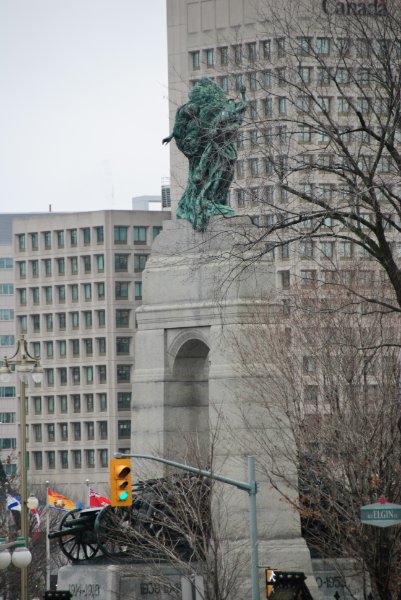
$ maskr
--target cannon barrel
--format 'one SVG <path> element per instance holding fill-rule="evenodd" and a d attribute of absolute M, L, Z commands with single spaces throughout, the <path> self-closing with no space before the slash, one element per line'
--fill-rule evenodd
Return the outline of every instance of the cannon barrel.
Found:
<path fill-rule="evenodd" d="M 76 533 L 80 533 L 81 532 L 90 530 L 90 528 L 87 528 L 81 525 L 80 526 L 74 527 L 70 527 L 67 529 L 57 531 L 49 533 L 48 535 L 48 539 L 54 539 L 61 538 L 65 536 L 70 536 Z"/>
<path fill-rule="evenodd" d="M 83 526 L 86 528 L 85 526 L 87 526 L 92 527 L 95 519 L 96 514 L 95 514 L 91 516 L 82 516 L 79 518 L 70 521 L 66 521 L 63 526 L 70 528 L 74 527 L 78 525 Z"/>

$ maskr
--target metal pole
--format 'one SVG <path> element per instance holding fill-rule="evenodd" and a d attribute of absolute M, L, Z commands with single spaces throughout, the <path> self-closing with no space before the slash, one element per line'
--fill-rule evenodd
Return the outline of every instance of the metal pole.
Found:
<path fill-rule="evenodd" d="M 248 492 L 249 496 L 250 528 L 251 562 L 252 600 L 260 600 L 259 580 L 258 569 L 258 545 L 257 522 L 256 497 L 257 491 L 257 483 L 255 479 L 255 459 L 252 455 L 248 457 L 248 482 L 243 482 L 212 473 L 201 469 L 159 457 L 142 454 L 132 454 L 114 453 L 115 458 L 125 458 L 128 456 L 132 458 L 137 458 L 159 462 L 165 464 L 193 473 L 228 484 Z"/>
<path fill-rule="evenodd" d="M 46 481 L 46 590 L 50 590 L 50 542 L 49 535 L 50 525 L 49 520 L 50 522 L 50 511 L 48 503 L 49 491 L 49 481 Z"/>
<path fill-rule="evenodd" d="M 21 474 L 21 534 L 25 541 L 25 546 L 28 547 L 29 543 L 28 515 L 27 500 L 27 474 L 26 451 L 26 412 L 25 407 L 26 385 L 24 381 L 20 381 L 20 438 L 21 458 L 20 462 Z M 27 567 L 21 568 L 21 600 L 28 600 L 27 579 Z"/>
<path fill-rule="evenodd" d="M 255 477 L 255 458 L 252 456 L 248 456 L 248 482 L 250 486 L 249 495 L 249 508 L 250 530 L 251 556 L 252 591 L 252 600 L 260 600 L 260 599 L 258 565 L 259 564 L 258 557 L 258 547 L 257 524 L 257 510 L 256 501 L 257 485 Z"/>

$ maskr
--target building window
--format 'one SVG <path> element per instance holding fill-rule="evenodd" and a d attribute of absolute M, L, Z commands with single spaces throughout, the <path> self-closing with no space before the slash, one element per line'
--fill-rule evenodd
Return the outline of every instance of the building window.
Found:
<path fill-rule="evenodd" d="M 25 251 L 26 245 L 25 238 L 25 234 L 18 234 L 17 236 L 18 250 L 21 251 Z"/>
<path fill-rule="evenodd" d="M 89 412 L 93 412 L 94 410 L 94 398 L 93 394 L 84 394 L 84 396 L 86 404 L 86 411 Z"/>
<path fill-rule="evenodd" d="M 48 386 L 53 386 L 54 384 L 54 369 L 45 369 L 46 381 Z"/>
<path fill-rule="evenodd" d="M 78 258 L 76 257 L 71 257 L 69 258 L 70 266 L 70 273 L 73 275 L 78 273 Z"/>
<path fill-rule="evenodd" d="M 74 422 L 73 424 L 72 422 L 73 440 L 76 441 L 80 441 L 81 439 L 81 423 L 79 422 Z"/>
<path fill-rule="evenodd" d="M 38 233 L 36 232 L 30 234 L 31 242 L 31 249 L 34 251 L 38 250 L 39 246 L 38 237 Z"/>
<path fill-rule="evenodd" d="M 92 287 L 91 283 L 85 283 L 84 285 L 83 283 L 84 297 L 85 301 L 90 301 L 92 298 Z"/>
<path fill-rule="evenodd" d="M 305 373 L 312 374 L 316 373 L 316 361 L 315 357 L 307 355 L 308 356 L 303 356 L 303 370 Z"/>
<path fill-rule="evenodd" d="M 130 438 L 131 436 L 131 421 L 129 420 L 119 420 L 118 423 L 118 439 L 123 439 Z"/>
<path fill-rule="evenodd" d="M 55 442 L 55 425 L 52 423 L 48 424 L 47 425 L 47 441 L 51 443 Z"/>
<path fill-rule="evenodd" d="M 236 165 L 236 175 L 238 179 L 240 179 L 244 177 L 245 173 L 244 165 L 244 161 L 242 160 L 237 160 Z"/>
<path fill-rule="evenodd" d="M 325 67 L 318 67 L 317 70 L 317 83 L 320 85 L 329 85 L 330 83 L 330 79 L 331 77 L 329 68 Z"/>
<path fill-rule="evenodd" d="M 148 256 L 147 254 L 135 254 L 134 257 L 134 272 L 140 272 L 144 270 L 146 265 L 146 263 Z"/>
<path fill-rule="evenodd" d="M 68 441 L 68 423 L 59 423 L 60 436 L 60 440 L 63 441 Z"/>
<path fill-rule="evenodd" d="M 85 329 L 91 329 L 92 327 L 92 311 L 90 310 L 84 310 L 82 314 L 83 314 L 84 320 Z"/>
<path fill-rule="evenodd" d="M 44 288 L 45 292 L 45 298 L 46 304 L 52 304 L 53 300 L 53 296 L 52 291 L 53 291 L 51 286 L 47 286 Z"/>
<path fill-rule="evenodd" d="M 0 309 L 0 321 L 13 321 L 14 319 L 14 310 L 12 309 Z M 34 288 L 37 289 L 39 288 Z"/>
<path fill-rule="evenodd" d="M 54 396 L 46 396 L 47 408 L 47 413 L 50 414 L 54 414 L 55 410 L 54 400 Z"/>
<path fill-rule="evenodd" d="M 108 438 L 108 432 L 107 421 L 100 421 L 98 422 L 99 426 L 99 438 L 102 440 L 107 440 Z"/>
<path fill-rule="evenodd" d="M 71 379 L 73 384 L 76 385 L 80 384 L 80 367 L 72 367 L 71 370 Z"/>
<path fill-rule="evenodd" d="M 104 282 L 98 282 L 100 283 L 96 283 L 97 295 L 97 299 L 100 300 L 104 300 L 105 298 L 105 286 Z"/>
<path fill-rule="evenodd" d="M 79 312 L 71 312 L 71 320 L 72 328 L 74 329 L 78 329 L 79 327 Z"/>
<path fill-rule="evenodd" d="M 81 450 L 73 450 L 72 453 L 73 463 L 73 467 L 77 469 L 80 469 L 82 466 L 82 461 L 81 457 L 82 455 Z"/>
<path fill-rule="evenodd" d="M 35 470 L 42 470 L 43 466 L 42 457 L 42 452 L 38 451 L 34 451 L 33 453 L 34 461 L 34 466 Z"/>
<path fill-rule="evenodd" d="M 99 458 L 100 466 L 103 468 L 108 468 L 108 450 L 106 449 L 100 449 L 99 452 Z"/>
<path fill-rule="evenodd" d="M 70 237 L 70 246 L 72 247 L 76 247 L 77 245 L 77 231 L 76 229 L 72 229 L 69 231 Z"/>
<path fill-rule="evenodd" d="M 86 366 L 84 367 L 85 377 L 85 382 L 88 386 L 89 385 L 93 384 L 93 366 Z"/>
<path fill-rule="evenodd" d="M 47 341 L 49 342 L 45 342 L 46 350 L 46 354 L 47 358 L 53 358 L 54 354 L 53 343 L 52 341 Z"/>
<path fill-rule="evenodd" d="M 341 258 L 352 258 L 353 254 L 352 242 L 346 241 L 339 241 L 337 245 L 338 251 L 338 256 Z"/>
<path fill-rule="evenodd" d="M 36 442 L 42 442 L 42 425 L 40 424 L 35 424 L 32 426 L 33 432 L 33 441 Z"/>
<path fill-rule="evenodd" d="M 286 50 L 286 42 L 285 38 L 281 37 L 275 40 L 276 45 L 276 49 L 278 58 L 281 58 L 285 56 Z"/>
<path fill-rule="evenodd" d="M 116 328 L 122 328 L 120 327 L 128 328 L 129 326 L 130 314 L 130 310 L 122 309 L 116 309 Z"/>
<path fill-rule="evenodd" d="M 142 282 L 140 281 L 135 281 L 134 284 L 135 296 L 135 300 L 139 300 L 142 299 Z"/>
<path fill-rule="evenodd" d="M 61 468 L 64 469 L 68 469 L 68 452 L 67 450 L 64 450 L 60 451 L 60 458 Z"/>
<path fill-rule="evenodd" d="M 99 383 L 104 384 L 102 383 L 107 383 L 107 376 L 106 365 L 98 365 L 97 367 L 98 373 L 98 377 Z"/>
<path fill-rule="evenodd" d="M 286 114 L 287 110 L 287 98 L 282 96 L 278 98 L 278 110 L 280 114 Z"/>
<path fill-rule="evenodd" d="M 91 273 L 92 269 L 91 268 L 91 257 L 90 255 L 86 255 L 82 257 L 83 259 L 84 269 L 84 273 L 87 274 Z"/>
<path fill-rule="evenodd" d="M 94 312 L 98 313 L 97 314 L 97 324 L 99 328 L 104 327 L 105 327 L 106 321 L 106 319 L 105 310 L 99 310 Z"/>
<path fill-rule="evenodd" d="M 134 244 L 146 244 L 147 242 L 147 227 L 143 226 L 134 226 Z"/>
<path fill-rule="evenodd" d="M 67 369 L 66 367 L 62 367 L 58 369 L 59 373 L 59 379 L 60 385 L 67 385 Z"/>
<path fill-rule="evenodd" d="M 128 299 L 129 295 L 129 282 L 115 282 L 115 299 Z"/>
<path fill-rule="evenodd" d="M 236 192 L 237 202 L 237 206 L 240 208 L 245 206 L 245 191 L 242 189 L 237 189 Z"/>
<path fill-rule="evenodd" d="M 192 70 L 199 70 L 200 68 L 200 51 L 195 51 L 190 53 L 191 58 Z"/>
<path fill-rule="evenodd" d="M 44 263 L 45 276 L 48 277 L 52 275 L 52 263 L 51 259 L 46 259 L 42 262 Z"/>
<path fill-rule="evenodd" d="M 115 270 L 117 272 L 128 272 L 128 264 L 129 254 L 115 254 L 114 258 Z"/>
<path fill-rule="evenodd" d="M 61 331 L 66 329 L 66 313 L 62 312 L 64 313 L 57 313 L 58 317 L 58 327 Z"/>
<path fill-rule="evenodd" d="M 221 47 L 223 48 L 219 48 L 220 61 L 220 65 L 223 66 L 229 65 L 228 64 L 228 47 Z"/>
<path fill-rule="evenodd" d="M 83 240 L 84 245 L 90 245 L 91 241 L 91 239 L 90 228 L 86 227 L 87 228 L 82 228 L 82 232 Z"/>
<path fill-rule="evenodd" d="M 256 42 L 252 42 L 247 44 L 247 49 L 248 61 L 251 63 L 255 62 L 257 58 L 256 46 Z"/>
<path fill-rule="evenodd" d="M 308 55 L 311 51 L 311 44 L 312 38 L 303 36 L 297 38 L 297 47 L 296 51 L 298 55 L 303 56 Z"/>
<path fill-rule="evenodd" d="M 129 383 L 130 381 L 131 367 L 130 365 L 117 365 L 117 383 Z"/>
<path fill-rule="evenodd" d="M 98 399 L 99 412 L 106 412 L 107 410 L 107 394 L 105 393 L 99 393 L 98 395 L 97 393 Z"/>
<path fill-rule="evenodd" d="M 309 410 L 313 408 L 313 410 L 317 410 L 318 406 L 318 385 L 306 385 L 304 391 L 304 398 L 305 410 Z"/>
<path fill-rule="evenodd" d="M 153 240 L 160 234 L 163 228 L 162 226 L 153 226 L 152 230 L 153 236 Z"/>
<path fill-rule="evenodd" d="M 258 177 L 259 175 L 259 162 L 258 158 L 252 158 L 250 159 L 249 160 L 249 165 L 250 173 L 252 177 Z"/>
<path fill-rule="evenodd" d="M 262 54 L 264 60 L 270 60 L 271 58 L 271 40 L 265 40 L 261 42 L 261 46 Z"/>
<path fill-rule="evenodd" d="M 60 230 L 56 232 L 57 243 L 57 247 L 60 248 L 64 248 L 65 243 L 64 240 L 64 231 L 62 230 Z"/>
<path fill-rule="evenodd" d="M 74 357 L 75 357 L 79 356 L 80 352 L 79 343 L 79 339 L 73 339 L 71 340 L 70 340 L 72 355 Z"/>
<path fill-rule="evenodd" d="M 86 430 L 87 440 L 89 441 L 94 440 L 94 423 L 92 422 L 86 422 Z"/>
<path fill-rule="evenodd" d="M 98 353 L 99 355 L 103 355 L 106 354 L 106 338 L 102 337 L 98 337 L 100 338 L 97 338 L 98 349 Z"/>
<path fill-rule="evenodd" d="M 26 261 L 21 261 L 17 262 L 19 273 L 19 278 L 21 279 L 25 279 L 26 277 Z"/>
<path fill-rule="evenodd" d="M 96 228 L 95 226 L 96 242 L 98 244 L 100 244 L 104 242 L 104 227 L 102 226 L 97 226 Z"/>
<path fill-rule="evenodd" d="M 116 351 L 118 355 L 128 355 L 130 352 L 130 348 L 131 338 L 129 337 L 117 337 L 116 340 Z"/>
<path fill-rule="evenodd" d="M 114 243 L 117 244 L 127 244 L 128 228 L 127 226 L 114 226 Z"/>
<path fill-rule="evenodd" d="M 214 56 L 214 49 L 207 49 L 205 52 L 206 62 L 206 66 L 209 67 L 209 68 L 214 66 L 215 59 Z"/>
<path fill-rule="evenodd" d="M 302 286 L 307 287 L 314 287 L 316 284 L 316 271 L 314 270 L 301 270 L 300 272 L 301 284 Z"/>
<path fill-rule="evenodd" d="M 326 55 L 330 54 L 330 42 L 329 38 L 323 37 L 318 37 L 316 40 L 315 51 L 316 49 L 316 54 L 322 55 Z"/>
<path fill-rule="evenodd" d="M 288 289 L 290 286 L 290 271 L 288 270 L 284 270 L 286 271 L 279 271 L 279 275 L 281 282 L 281 288 L 284 289 Z"/>
<path fill-rule="evenodd" d="M 233 47 L 234 53 L 234 61 L 235 65 L 240 65 L 242 62 L 242 45 L 238 44 Z"/>
<path fill-rule="evenodd" d="M 80 395 L 78 394 L 73 394 L 71 397 L 73 412 L 76 414 L 81 412 L 81 402 Z"/>
<path fill-rule="evenodd" d="M 86 458 L 86 467 L 89 468 L 94 468 L 95 466 L 95 451 L 92 449 L 88 450 L 85 450 Z"/>
<path fill-rule="evenodd" d="M 93 354 L 93 342 L 92 338 L 86 338 L 83 340 L 85 349 L 86 356 L 92 356 Z"/>
<path fill-rule="evenodd" d="M 63 396 L 59 396 L 60 412 L 62 414 L 64 414 L 68 412 L 67 396 L 65 395 L 61 395 Z"/>
<path fill-rule="evenodd" d="M 64 275 L 65 273 L 65 259 L 63 258 L 59 258 L 56 260 L 57 264 L 58 275 Z"/>
<path fill-rule="evenodd" d="M 95 256 L 96 260 L 97 270 L 98 273 L 103 273 L 104 271 L 104 256 L 103 254 L 99 254 Z"/>
<path fill-rule="evenodd" d="M 43 233 L 44 243 L 44 248 L 47 250 L 51 249 L 52 244 L 51 243 L 51 232 L 49 231 L 47 231 Z"/>
<path fill-rule="evenodd" d="M 48 469 L 55 469 L 55 451 L 48 451 L 46 452 L 47 458 L 47 463 Z"/>
<path fill-rule="evenodd" d="M 130 410 L 131 406 L 131 393 L 129 392 L 118 392 L 117 395 L 117 407 L 119 411 L 121 411 Z"/>

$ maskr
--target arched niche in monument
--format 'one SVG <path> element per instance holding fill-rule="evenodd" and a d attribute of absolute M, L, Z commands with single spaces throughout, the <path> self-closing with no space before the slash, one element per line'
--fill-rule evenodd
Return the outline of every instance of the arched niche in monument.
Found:
<path fill-rule="evenodd" d="M 202 339 L 191 338 L 183 342 L 172 357 L 171 374 L 165 388 L 164 419 L 166 452 L 173 457 L 189 458 L 187 453 L 193 453 L 195 458 L 207 460 L 209 449 L 209 347 Z"/>

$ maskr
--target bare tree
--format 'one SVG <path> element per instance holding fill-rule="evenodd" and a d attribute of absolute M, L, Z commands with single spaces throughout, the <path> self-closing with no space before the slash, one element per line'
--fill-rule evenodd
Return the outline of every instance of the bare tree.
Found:
<path fill-rule="evenodd" d="M 347 313 L 337 290 L 333 297 L 323 296 L 320 289 L 306 291 L 299 288 L 293 290 L 294 304 L 285 316 L 281 306 L 268 303 L 256 307 L 251 319 L 252 325 L 244 325 L 240 336 L 235 341 L 241 372 L 252 400 L 252 411 L 247 407 L 241 407 L 243 419 L 252 432 L 259 462 L 270 482 L 301 516 L 303 533 L 311 550 L 318 556 L 333 559 L 341 573 L 342 568 L 340 558 L 359 559 L 361 568 L 369 573 L 374 596 L 383 599 L 398 598 L 401 590 L 401 530 L 396 527 L 382 529 L 360 524 L 360 506 L 376 502 L 382 494 L 392 502 L 401 502 L 400 434 L 397 426 L 400 413 L 399 385 L 400 377 L 399 349 L 401 340 L 398 315 L 356 312 L 354 307 Z M 289 476 L 284 465 L 292 464 L 298 471 L 298 482 Z M 250 418 L 255 410 L 262 425 L 255 429 Z"/>
<path fill-rule="evenodd" d="M 248 122 L 238 139 L 239 157 L 233 195 L 239 213 L 248 214 L 257 227 L 239 223 L 233 253 L 243 259 L 236 264 L 237 273 L 277 247 L 279 254 L 287 252 L 286 247 L 309 241 L 314 261 L 324 258 L 358 259 L 366 265 L 369 259 L 388 286 L 385 297 L 373 296 L 369 290 L 360 291 L 354 282 L 348 286 L 365 300 L 378 304 L 385 309 L 400 311 L 401 299 L 400 243 L 401 217 L 400 191 L 401 157 L 399 152 L 401 112 L 401 7 L 397 2 L 355 3 L 324 1 L 323 5 L 305 0 L 289 9 L 272 0 L 268 3 L 260 3 L 258 39 L 263 40 L 258 45 L 239 42 L 238 47 L 244 53 L 223 69 L 230 70 L 237 90 L 246 82 L 249 96 Z M 245 68 L 244 51 L 247 47 L 248 63 Z"/>

